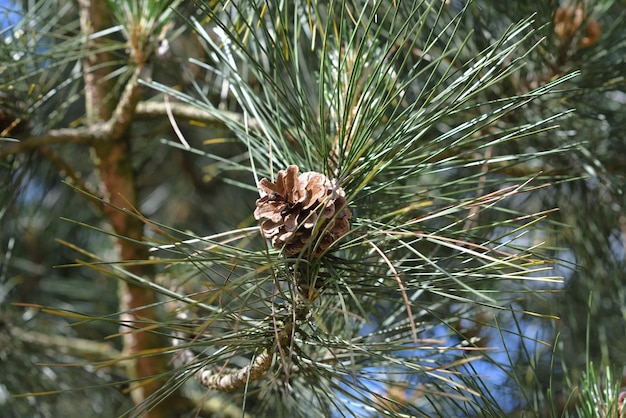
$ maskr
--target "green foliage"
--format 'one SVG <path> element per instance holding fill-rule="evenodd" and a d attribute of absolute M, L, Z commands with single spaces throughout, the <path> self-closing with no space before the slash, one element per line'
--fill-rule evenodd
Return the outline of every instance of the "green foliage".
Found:
<path fill-rule="evenodd" d="M 43 166 L 13 155 L 0 169 L 12 180 L 2 188 L 1 222 L 39 220 L 63 246 L 47 263 L 57 265 L 64 276 L 37 283 L 36 298 L 13 297 L 33 312 L 44 305 L 58 326 L 74 324 L 66 336 L 98 339 L 121 326 L 110 286 L 121 281 L 158 293 L 158 317 L 146 317 L 133 326 L 168 338 L 167 346 L 138 356 L 166 354 L 173 358 L 167 384 L 128 414 L 160 409 L 176 389 L 190 395 L 201 393 L 200 380 L 213 389 L 235 389 L 229 395 L 206 395 L 254 416 L 507 416 L 517 412 L 534 416 L 612 416 L 619 387 L 615 369 L 605 366 L 606 384 L 594 374 L 592 357 L 604 366 L 625 361 L 619 351 L 624 321 L 623 256 L 616 248 L 623 243 L 622 172 L 619 168 L 623 114 L 623 6 L 611 1 L 586 2 L 577 27 L 556 2 L 333 1 L 279 2 L 233 0 L 225 2 L 108 1 L 113 26 L 91 37 L 100 41 L 87 55 L 75 11 L 69 5 L 58 11 L 38 1 L 19 23 L 7 29 L 3 46 L 2 109 L 28 119 L 33 135 L 85 117 L 70 111 L 82 98 L 80 62 L 90 54 L 108 52 L 112 58 L 104 64 L 120 93 L 134 66 L 154 67 L 154 77 L 140 80 L 150 89 L 129 133 L 141 200 L 139 208 L 115 208 L 145 223 L 144 245 L 151 250 L 149 260 L 115 260 L 108 238 L 121 238 L 88 211 L 32 204 L 22 197 L 41 179 L 51 178 Z M 287 256 L 264 239 L 253 215 L 260 179 L 272 180 L 289 165 L 324 174 L 345 192 L 351 229 L 319 257 L 310 252 Z M 24 273 L 15 261 L 28 260 L 18 224 L 0 242 L 5 249 L 2 291 L 7 296 Z M 68 195 L 102 208 L 108 201 L 97 193 L 98 175 L 70 175 L 74 188 L 53 181 L 49 189 L 63 202 Z M 589 290 L 597 288 L 588 310 L 603 319 L 588 331 L 597 344 L 584 344 L 579 336 Z M 91 172 L 91 165 L 75 163 L 85 152 L 80 145 L 64 144 L 55 150 L 79 171 Z M 163 103 L 176 135 L 142 109 Z M 12 368 L 10 390 L 25 393 L 53 391 L 47 383 L 20 386 Z M 154 265 L 159 275 L 147 278 L 133 272 L 137 265 Z M 81 293 L 81 283 L 98 283 L 101 294 Z M 182 123 L 183 113 L 196 124 L 211 123 L 200 130 Z M 554 337 L 559 315 L 568 329 Z M 56 112 L 45 113 L 46 103 L 61 104 Z M 584 368 L 580 393 L 573 390 Z M 44 357 L 36 351 L 28 365 Z M 6 317 L 17 323 L 11 307 Z M 595 38 L 593 21 L 602 29 Z M 120 378 L 131 386 L 142 382 Z M 102 367 L 117 362 L 100 359 Z"/>
<path fill-rule="evenodd" d="M 593 363 L 589 363 L 588 368 L 583 377 L 580 396 L 582 401 L 577 404 L 576 410 L 579 417 L 614 417 L 621 416 L 618 404 L 618 400 L 621 386 L 619 377 L 622 371 L 613 371 L 608 366 L 604 371 L 600 377 L 594 369 Z"/>
<path fill-rule="evenodd" d="M 160 91 L 201 108 L 224 121 L 247 147 L 249 161 L 221 160 L 224 170 L 251 171 L 256 181 L 292 164 L 328 175 L 345 191 L 352 215 L 352 230 L 320 259 L 308 257 L 284 258 L 276 251 L 245 245 L 257 232 L 247 228 L 200 240 L 194 249 L 187 249 L 182 240 L 161 248 L 180 253 L 181 261 L 200 268 L 210 290 L 201 300 L 208 305 L 220 294 L 221 310 L 201 311 L 204 327 L 214 329 L 217 322 L 237 321 L 239 331 L 212 333 L 192 340 L 191 346 L 211 353 L 197 362 L 208 368 L 245 356 L 257 356 L 260 342 L 273 330 L 278 335 L 298 305 L 305 303 L 306 318 L 296 318 L 296 328 L 271 378 L 259 379 L 261 394 L 281 397 L 281 402 L 262 401 L 263 414 L 305 415 L 314 410 L 325 416 L 335 410 L 358 415 L 363 407 L 382 415 L 395 409 L 424 416 L 453 411 L 458 398 L 468 400 L 475 394 L 453 378 L 474 355 L 464 353 L 469 343 L 457 323 L 484 318 L 541 289 L 526 283 L 557 282 L 546 267 L 544 256 L 536 250 L 541 230 L 547 227 L 542 214 L 513 210 L 507 203 L 547 182 L 529 175 L 504 178 L 507 169 L 563 151 L 557 148 L 542 152 L 508 154 L 504 145 L 550 129 L 552 121 L 568 110 L 522 124 L 498 124 L 537 99 L 550 101 L 554 90 L 571 75 L 516 95 L 494 99 L 488 94 L 496 85 L 518 73 L 531 49 L 523 48 L 533 36 L 532 19 L 513 23 L 476 55 L 468 46 L 471 35 L 460 32 L 464 15 L 439 2 L 403 3 L 396 7 L 386 1 L 363 7 L 352 3 L 315 4 L 308 7 L 232 2 L 224 11 L 206 7 L 207 19 L 191 22 L 215 60 L 195 63 L 209 74 L 218 74 L 244 113 L 244 124 L 225 118 L 213 104 L 152 82 Z M 390 389 L 399 389 L 415 402 L 383 401 Z M 319 293 L 301 295 L 302 283 L 318 288 Z M 211 349 L 224 338 L 229 348 Z M 371 389 L 375 381 L 383 394 Z M 255 395 L 252 382 L 247 397 Z M 196 151 L 215 158 L 210 151 Z"/>

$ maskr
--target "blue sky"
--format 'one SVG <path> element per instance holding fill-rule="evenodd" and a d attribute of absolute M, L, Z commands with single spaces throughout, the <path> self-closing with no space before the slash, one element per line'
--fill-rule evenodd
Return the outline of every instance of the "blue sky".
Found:
<path fill-rule="evenodd" d="M 14 11 L 20 10 L 12 1 L 8 0 L 0 0 L 0 29 L 4 30 L 8 25 L 16 23 L 19 19 L 20 15 Z"/>

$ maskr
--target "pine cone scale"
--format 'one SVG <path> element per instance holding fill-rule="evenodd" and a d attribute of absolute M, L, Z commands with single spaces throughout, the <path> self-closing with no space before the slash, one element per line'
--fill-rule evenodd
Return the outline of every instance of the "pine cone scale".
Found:
<path fill-rule="evenodd" d="M 348 232 L 351 213 L 346 207 L 345 193 L 342 188 L 337 186 L 323 174 L 315 172 L 306 172 L 298 175 L 299 167 L 292 165 L 285 170 L 279 170 L 275 184 L 264 178 L 259 183 L 259 189 L 266 194 L 257 200 L 254 215 L 256 220 L 261 220 L 261 231 L 264 237 L 270 239 L 274 248 L 282 249 L 284 255 L 291 256 L 299 254 L 308 249 L 307 255 L 311 254 L 315 257 L 321 256 L 335 241 Z"/>

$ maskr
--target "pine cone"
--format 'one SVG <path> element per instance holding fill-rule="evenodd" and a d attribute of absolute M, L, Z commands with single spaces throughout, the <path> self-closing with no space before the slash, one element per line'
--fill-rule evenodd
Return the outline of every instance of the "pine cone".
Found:
<path fill-rule="evenodd" d="M 578 40 L 578 48 L 587 48 L 597 43 L 601 33 L 601 28 L 598 22 L 591 18 L 588 18 L 582 2 L 580 2 L 574 7 L 559 7 L 556 11 L 554 17 L 554 32 L 565 42 L 570 42 L 575 36 L 584 23 L 584 32 L 581 39 Z"/>
<path fill-rule="evenodd" d="M 261 224 L 261 230 L 264 237 L 271 239 L 274 248 L 282 249 L 285 256 L 292 256 L 300 253 L 307 249 L 308 254 L 312 251 L 313 256 L 318 257 L 335 241 L 348 232 L 351 213 L 346 207 L 345 192 L 324 175 L 316 172 L 306 172 L 298 175 L 298 166 L 291 165 L 285 170 L 280 170 L 275 184 L 264 178 L 259 182 L 259 187 L 266 195 L 257 200 L 254 215 L 257 220 L 264 219 Z"/>

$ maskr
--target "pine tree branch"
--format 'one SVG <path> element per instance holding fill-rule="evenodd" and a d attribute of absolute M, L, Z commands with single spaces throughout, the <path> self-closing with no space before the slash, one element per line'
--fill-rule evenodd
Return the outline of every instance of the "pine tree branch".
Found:
<path fill-rule="evenodd" d="M 90 195 L 97 196 L 98 194 L 87 185 L 71 166 L 56 153 L 48 147 L 44 145 L 39 147 L 38 150 L 40 154 L 48 159 L 57 169 L 61 175 L 65 174 L 65 176 L 69 178 L 76 187 Z M 90 200 L 97 208 L 101 210 L 103 209 L 101 200 L 95 199 Z"/>
<path fill-rule="evenodd" d="M 136 107 L 142 97 L 142 87 L 139 83 L 139 79 L 145 79 L 150 78 L 150 67 L 143 65 L 137 65 L 131 77 L 127 82 L 119 101 L 107 123 L 107 135 L 112 141 L 125 135 L 128 129 L 135 118 L 135 113 Z"/>
<path fill-rule="evenodd" d="M 214 364 L 198 367 L 197 356 L 191 350 L 189 344 L 183 346 L 184 341 L 189 341 L 189 337 L 182 332 L 176 332 L 172 339 L 172 345 L 180 349 L 178 355 L 184 366 L 190 369 L 194 369 L 193 375 L 204 387 L 221 391 L 232 391 L 245 386 L 250 382 L 260 380 L 269 371 L 273 361 L 274 355 L 277 351 L 284 358 L 290 358 L 285 353 L 288 349 L 289 353 L 295 349 L 293 337 L 298 328 L 296 321 L 306 320 L 309 310 L 296 303 L 286 315 L 283 321 L 271 320 L 275 328 L 271 338 L 258 347 L 258 352 L 250 363 L 240 368 L 226 367 L 219 367 Z M 189 313 L 182 309 L 176 315 L 177 319 L 184 321 L 189 320 Z"/>
<path fill-rule="evenodd" d="M 42 135 L 30 136 L 18 142 L 4 143 L 0 150 L 0 159 L 8 156 L 26 152 L 32 149 L 50 145 L 70 143 L 97 146 L 97 143 L 119 138 L 124 135 L 133 121 L 135 108 L 141 97 L 141 87 L 138 82 L 139 78 L 146 77 L 149 72 L 148 67 L 138 66 L 129 80 L 121 97 L 110 118 L 104 122 L 95 122 L 89 126 L 74 128 L 64 128 L 48 131 Z"/>
<path fill-rule="evenodd" d="M 74 338 L 57 335 L 48 334 L 15 327 L 10 327 L 10 334 L 15 338 L 27 344 L 45 348 L 50 348 L 65 354 L 95 362 L 106 362 L 116 360 L 121 358 L 121 353 L 108 343 L 103 343 L 81 338 Z"/>
<path fill-rule="evenodd" d="M 196 106 L 178 102 L 171 102 L 167 105 L 164 102 L 150 101 L 139 102 L 135 111 L 138 119 L 147 119 L 163 117 L 167 117 L 167 107 L 168 105 L 174 117 L 186 120 L 192 120 L 202 122 L 211 125 L 224 126 L 224 118 L 236 123 L 240 124 L 244 123 L 244 116 L 236 112 L 222 110 L 218 110 L 222 118 Z M 245 119 L 245 122 L 251 130 L 259 129 L 259 123 L 254 119 Z"/>
<path fill-rule="evenodd" d="M 128 130 L 134 118 L 134 110 L 141 97 L 141 87 L 138 82 L 139 78 L 148 75 L 148 67 L 138 63 L 119 98 L 112 94 L 115 79 L 108 64 L 115 61 L 105 52 L 86 55 L 82 62 L 85 86 L 87 125 L 106 121 L 105 138 L 92 144 L 103 198 L 109 205 L 102 205 L 103 213 L 117 235 L 129 239 L 116 239 L 117 256 L 121 260 L 146 260 L 150 257 L 147 248 L 142 244 L 144 223 L 140 219 L 131 216 L 115 207 L 134 211 L 138 204 L 138 192 L 135 174 L 132 163 L 132 152 Z M 156 295 L 151 289 L 120 282 L 119 286 L 120 322 L 123 332 L 124 354 L 131 359 L 126 363 L 128 376 L 131 380 L 144 381 L 131 389 L 131 395 L 137 406 L 146 402 L 166 384 L 167 380 L 164 376 L 168 369 L 168 360 L 164 355 L 153 356 L 141 354 L 163 346 L 161 336 L 144 331 L 136 332 L 124 332 L 147 319 L 157 318 Z M 98 51 L 98 43 L 103 40 L 95 35 L 112 27 L 114 23 L 111 17 L 111 4 L 105 0 L 79 0 L 81 30 L 86 38 L 85 47 Z M 147 418 L 164 418 L 171 415 L 180 393 L 175 391 L 157 408 L 152 408 L 143 415 Z M 154 278 L 153 266 L 140 263 L 129 267 L 129 271 L 139 277 Z"/>
<path fill-rule="evenodd" d="M 273 355 L 266 350 L 264 350 L 249 364 L 239 369 L 230 369 L 223 371 L 216 371 L 210 368 L 203 368 L 197 371 L 195 375 L 199 382 L 204 386 L 210 389 L 214 389 L 224 391 L 231 391 L 245 386 L 247 382 L 252 381 L 259 380 L 270 367 L 272 362 Z"/>
<path fill-rule="evenodd" d="M 241 113 L 219 110 L 222 117 L 218 117 L 214 114 L 194 105 L 178 102 L 171 102 L 166 106 L 165 102 L 158 102 L 150 100 L 138 103 L 136 108 L 135 113 L 137 119 L 149 119 L 167 117 L 167 107 L 169 106 L 172 114 L 177 118 L 196 121 L 204 123 L 208 125 L 229 128 L 224 122 L 224 118 L 236 123 L 244 123 L 244 117 Z M 529 166 L 523 163 L 513 165 L 508 162 L 489 162 L 488 164 L 480 166 L 480 171 L 484 171 L 487 165 L 490 171 L 498 171 L 498 173 L 514 177 L 520 177 L 535 176 L 540 172 L 546 176 L 558 177 L 568 175 L 567 170 L 556 167 L 545 167 Z M 464 147 L 454 147 L 438 154 L 436 158 L 431 159 L 431 162 L 444 160 L 465 151 Z M 246 119 L 246 123 L 251 130 L 256 130 L 260 128 L 259 122 L 254 119 Z M 289 133 L 285 133 L 287 138 L 292 138 Z"/>
<path fill-rule="evenodd" d="M 18 154 L 36 148 L 48 145 L 69 143 L 96 146 L 98 142 L 110 141 L 119 138 L 125 134 L 133 121 L 135 108 L 141 97 L 141 86 L 137 80 L 149 76 L 149 67 L 137 66 L 126 86 L 110 118 L 104 122 L 94 122 L 88 126 L 75 128 L 64 128 L 48 131 L 42 135 L 30 136 L 16 143 L 5 143 L 0 150 L 0 158 L 4 158 L 10 155 Z M 86 74 L 85 78 L 89 79 Z"/>
<path fill-rule="evenodd" d="M 90 52 L 85 56 L 82 62 L 85 85 L 85 106 L 88 126 L 110 118 L 114 105 L 112 93 L 115 85 L 115 79 L 109 77 L 110 69 L 108 65 L 103 65 L 114 61 L 112 54 L 104 48 L 100 48 L 106 40 L 92 36 L 98 32 L 113 27 L 112 17 L 107 2 L 100 0 L 79 0 L 80 25 L 85 38 L 85 45 Z"/>
<path fill-rule="evenodd" d="M 65 128 L 48 131 L 41 135 L 37 135 L 28 137 L 19 142 L 4 143 L 0 149 L 0 158 L 5 158 L 10 155 L 20 154 L 41 146 L 68 143 L 90 145 L 107 137 L 107 127 L 106 123 L 98 123 L 88 127 L 70 128 Z"/>
<path fill-rule="evenodd" d="M 208 388 L 223 391 L 231 391 L 245 386 L 248 382 L 258 380 L 268 371 L 271 365 L 274 353 L 265 348 L 251 363 L 241 368 L 221 368 L 213 366 L 207 366 L 201 367 L 194 371 L 194 377 L 204 386 Z M 192 368 L 197 356 L 188 348 L 181 348 L 179 355 L 184 365 Z M 176 347 L 180 347 L 182 343 L 186 338 L 183 334 L 179 332 L 172 339 L 172 344 Z M 186 320 L 189 317 L 186 311 L 180 311 L 177 315 L 178 319 Z"/>

